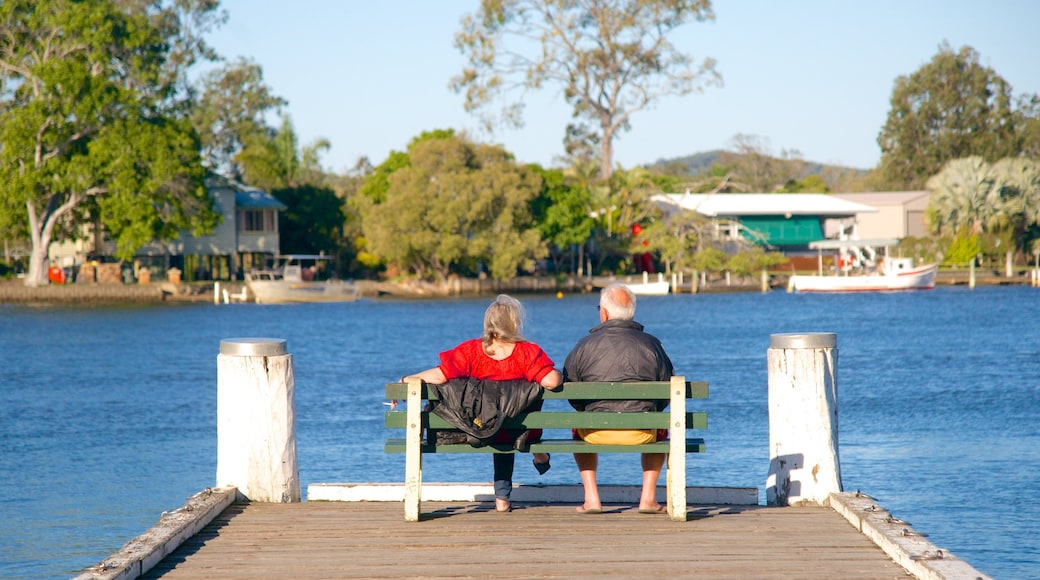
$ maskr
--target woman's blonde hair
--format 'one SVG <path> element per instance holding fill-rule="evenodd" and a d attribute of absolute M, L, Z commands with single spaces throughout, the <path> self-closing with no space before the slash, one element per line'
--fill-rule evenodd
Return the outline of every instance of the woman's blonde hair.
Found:
<path fill-rule="evenodd" d="M 486 310 L 484 318 L 484 328 L 483 343 L 485 351 L 488 353 L 494 339 L 511 344 L 525 340 L 522 334 L 525 314 L 522 305 L 518 300 L 502 293 Z"/>

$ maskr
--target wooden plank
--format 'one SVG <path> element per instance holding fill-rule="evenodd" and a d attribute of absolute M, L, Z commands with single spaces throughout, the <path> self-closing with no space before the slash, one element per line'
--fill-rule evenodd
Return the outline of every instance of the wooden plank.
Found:
<path fill-rule="evenodd" d="M 597 412 L 580 413 L 565 411 L 544 411 L 524 413 L 503 423 L 503 428 L 540 428 L 544 429 L 595 428 L 634 429 L 643 428 L 670 429 L 672 413 L 682 413 L 683 406 L 679 406 L 671 412 L 623 413 Z M 384 424 L 388 428 L 406 428 L 409 423 L 407 411 L 386 411 Z M 707 412 L 685 412 L 686 429 L 707 429 Z M 423 415 L 423 427 L 438 429 L 454 429 L 453 425 L 439 416 L 430 413 Z"/>
<path fill-rule="evenodd" d="M 550 439 L 530 444 L 529 452 L 536 453 L 665 453 L 671 452 L 671 443 L 667 441 L 638 445 L 613 445 L 593 444 L 567 439 Z M 467 444 L 441 445 L 435 446 L 423 442 L 421 448 L 423 453 L 516 453 L 512 446 L 507 444 L 493 444 L 482 447 L 473 447 Z M 384 453 L 406 453 L 406 439 L 398 438 L 390 438 L 384 442 Z M 703 438 L 687 438 L 682 440 L 686 453 L 705 453 L 706 446 Z"/>
<path fill-rule="evenodd" d="M 447 579 L 468 578 L 692 578 L 780 580 L 795 578 L 806 580 L 870 580 L 907 577 L 905 572 L 868 539 L 829 507 L 775 508 L 760 506 L 690 506 L 686 522 L 676 523 L 665 517 L 637 514 L 638 497 L 629 504 L 605 505 L 605 512 L 597 516 L 576 515 L 573 504 L 515 505 L 513 513 L 498 514 L 491 503 L 429 502 L 420 526 L 402 521 L 398 502 L 307 502 L 296 504 L 235 504 L 145 575 L 145 579 L 240 580 L 260 578 L 359 578 L 382 579 L 413 578 Z"/>

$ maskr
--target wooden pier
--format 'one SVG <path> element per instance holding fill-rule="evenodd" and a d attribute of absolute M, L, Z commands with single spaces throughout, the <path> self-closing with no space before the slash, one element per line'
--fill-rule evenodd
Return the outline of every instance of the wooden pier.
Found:
<path fill-rule="evenodd" d="M 602 515 L 579 515 L 572 504 L 520 505 L 510 513 L 495 513 L 493 503 L 424 502 L 424 520 L 418 523 L 405 522 L 398 502 L 308 502 L 293 504 L 256 503 L 234 504 L 143 577 L 168 579 L 351 578 L 614 578 L 867 579 L 912 577 L 875 544 L 832 509 L 819 507 L 691 506 L 687 522 L 673 522 L 663 515 L 640 515 L 633 505 L 610 505 Z"/>
<path fill-rule="evenodd" d="M 480 490 L 466 484 L 442 484 L 443 497 L 424 485 L 420 521 L 407 521 L 402 503 L 405 484 L 312 484 L 303 503 L 296 462 L 292 359 L 282 339 L 239 339 L 222 341 L 218 367 L 218 486 L 194 495 L 183 508 L 165 514 L 156 526 L 95 566 L 85 570 L 75 580 L 132 580 L 140 578 L 584 578 L 884 579 L 912 577 L 931 580 L 989 578 L 955 556 L 933 544 L 866 494 L 843 492 L 837 460 L 835 338 L 829 333 L 772 335 L 770 342 L 770 463 L 765 506 L 758 505 L 755 488 L 689 488 L 685 520 L 674 521 L 663 514 L 640 514 L 630 489 L 624 496 L 603 495 L 604 513 L 580 514 L 574 509 L 582 498 L 576 486 L 520 486 L 514 490 L 512 513 L 496 513 L 489 484 Z M 819 411 L 811 422 L 804 407 Z M 255 417 L 278 418 L 266 425 Z M 252 404 L 220 404 L 224 399 Z M 784 420 L 793 412 L 799 421 Z"/>

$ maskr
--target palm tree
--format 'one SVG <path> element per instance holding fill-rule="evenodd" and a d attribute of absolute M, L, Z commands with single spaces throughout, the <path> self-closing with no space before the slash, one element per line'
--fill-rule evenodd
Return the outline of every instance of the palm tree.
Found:
<path fill-rule="evenodd" d="M 1017 157 L 1002 159 L 993 165 L 993 172 L 995 180 L 994 192 L 990 196 L 992 204 L 999 206 L 1000 210 L 990 225 L 995 230 L 1009 231 L 1012 235 L 1017 249 L 1028 250 L 1026 236 L 1031 225 L 1040 225 L 1040 163 L 1029 159 Z"/>
<path fill-rule="evenodd" d="M 998 209 L 991 201 L 996 180 L 992 167 L 982 157 L 973 156 L 948 161 L 939 173 L 929 179 L 926 184 L 927 189 L 933 193 L 927 211 L 930 226 L 935 233 L 946 231 L 955 231 L 962 226 L 966 226 L 976 233 L 984 231 L 987 224 L 993 219 Z"/>

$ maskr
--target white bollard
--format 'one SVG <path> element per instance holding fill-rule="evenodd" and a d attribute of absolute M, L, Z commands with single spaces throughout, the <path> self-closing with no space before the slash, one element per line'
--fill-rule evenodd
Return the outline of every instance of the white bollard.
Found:
<path fill-rule="evenodd" d="M 294 397 L 294 376 L 292 356 L 286 352 L 286 340 L 263 338 L 222 339 L 218 358 L 217 429 L 217 464 L 216 487 L 232 486 L 238 488 L 239 494 L 252 501 L 282 503 L 299 502 L 301 497 L 296 448 Z"/>
<path fill-rule="evenodd" d="M 842 492 L 838 446 L 837 361 L 836 336 L 832 333 L 772 334 L 768 354 L 768 388 L 770 461 L 766 487 L 767 504 L 774 506 L 801 505 L 825 505 L 830 492 Z"/>

